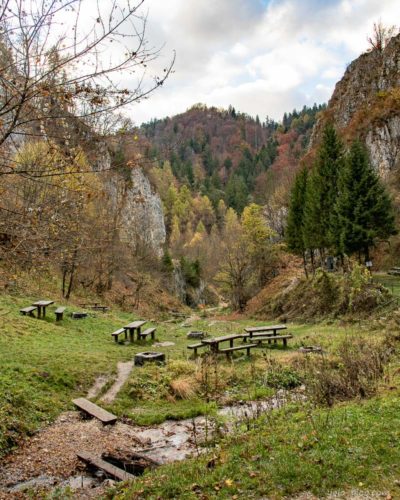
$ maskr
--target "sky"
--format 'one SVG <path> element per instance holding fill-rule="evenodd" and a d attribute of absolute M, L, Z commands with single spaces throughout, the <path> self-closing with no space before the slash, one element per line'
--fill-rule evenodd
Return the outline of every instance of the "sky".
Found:
<path fill-rule="evenodd" d="M 196 103 L 226 108 L 230 105 L 253 116 L 258 115 L 262 121 L 268 116 L 280 121 L 284 112 L 329 100 L 335 84 L 343 75 L 348 64 L 368 48 L 367 35 L 372 33 L 373 23 L 380 20 L 387 25 L 400 24 L 400 0 L 394 0 L 161 0 L 145 0 L 142 11 L 147 17 L 146 39 L 152 46 L 161 48 L 161 54 L 149 72 L 165 65 L 176 51 L 174 71 L 162 87 L 152 94 L 150 98 L 132 106 L 127 113 L 137 125 L 152 118 L 161 118 L 181 113 Z"/>

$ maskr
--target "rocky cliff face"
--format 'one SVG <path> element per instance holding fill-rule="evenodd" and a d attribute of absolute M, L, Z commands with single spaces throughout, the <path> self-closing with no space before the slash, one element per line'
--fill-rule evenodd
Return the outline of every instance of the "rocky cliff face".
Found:
<path fill-rule="evenodd" d="M 360 136 L 365 142 L 369 150 L 373 164 L 384 177 L 395 168 L 400 166 L 400 34 L 391 40 L 383 51 L 376 50 L 363 54 L 349 65 L 342 79 L 337 83 L 325 113 L 321 116 L 314 129 L 311 141 L 311 147 L 318 143 L 324 123 L 329 120 L 333 121 L 348 141 Z"/>
<path fill-rule="evenodd" d="M 152 188 L 148 179 L 140 167 L 137 167 L 131 170 L 131 181 L 126 189 L 124 196 L 123 208 L 121 212 L 122 226 L 121 231 L 121 237 L 133 243 L 140 242 L 151 248 L 160 257 L 162 256 L 163 248 L 166 238 L 166 233 L 162 203 L 159 195 Z"/>

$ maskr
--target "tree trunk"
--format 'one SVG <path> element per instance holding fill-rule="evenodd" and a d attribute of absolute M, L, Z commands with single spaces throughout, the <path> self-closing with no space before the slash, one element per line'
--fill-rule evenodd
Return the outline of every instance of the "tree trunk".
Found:
<path fill-rule="evenodd" d="M 306 278 L 307 280 L 309 276 L 308 275 L 307 265 L 306 254 L 304 250 L 302 255 L 303 257 L 303 262 L 304 270 Z"/>

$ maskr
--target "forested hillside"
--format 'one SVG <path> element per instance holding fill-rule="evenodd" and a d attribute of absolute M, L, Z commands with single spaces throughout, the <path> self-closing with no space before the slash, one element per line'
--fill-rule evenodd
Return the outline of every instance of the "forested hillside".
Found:
<path fill-rule="evenodd" d="M 215 208 L 222 198 L 228 207 L 233 207 L 239 214 L 250 201 L 258 203 L 266 202 L 281 180 L 279 175 L 292 169 L 304 153 L 309 141 L 311 131 L 318 113 L 325 107 L 315 105 L 311 108 L 304 107 L 300 112 L 295 110 L 284 114 L 281 124 L 267 117 L 263 120 L 237 111 L 232 106 L 227 110 L 212 108 L 199 104 L 194 106 L 183 114 L 161 120 L 153 120 L 141 126 L 140 131 L 149 142 L 145 152 L 146 158 L 161 163 L 168 162 L 172 172 L 179 185 L 187 185 L 192 192 L 208 196 Z"/>

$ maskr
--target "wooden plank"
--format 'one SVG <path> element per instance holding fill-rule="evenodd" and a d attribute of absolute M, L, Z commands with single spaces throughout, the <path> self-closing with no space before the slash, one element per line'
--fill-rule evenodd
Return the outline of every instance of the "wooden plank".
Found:
<path fill-rule="evenodd" d="M 121 328 L 111 334 L 113 336 L 117 336 L 125 332 L 125 329 L 123 328 Z"/>
<path fill-rule="evenodd" d="M 257 345 L 259 344 L 246 344 L 238 346 L 222 349 L 221 349 L 217 352 L 223 353 L 232 352 L 232 351 L 248 349 L 259 346 Z"/>
<path fill-rule="evenodd" d="M 206 347 L 206 344 L 200 343 L 195 343 L 197 344 L 192 344 L 187 346 L 188 349 L 194 349 L 204 347 Z"/>
<path fill-rule="evenodd" d="M 147 321 L 143 321 L 139 320 L 140 321 L 135 321 L 125 326 L 124 329 L 132 329 L 139 328 L 145 324 L 146 322 Z"/>
<path fill-rule="evenodd" d="M 105 424 L 114 424 L 117 420 L 117 416 L 114 415 L 86 399 L 84 398 L 79 398 L 73 400 L 74 405 L 78 407 L 79 409 L 92 416 L 98 419 Z"/>
<path fill-rule="evenodd" d="M 231 334 L 233 335 L 229 335 L 218 337 L 207 339 L 203 339 L 201 342 L 204 344 L 218 344 L 218 343 L 239 338 L 243 338 L 246 336 L 243 334 Z"/>
<path fill-rule="evenodd" d="M 289 339 L 293 338 L 293 335 L 289 334 L 287 335 L 269 336 L 253 336 L 251 340 L 259 342 L 265 340 L 271 341 L 272 340 Z"/>
<path fill-rule="evenodd" d="M 23 314 L 31 313 L 37 309 L 37 307 L 33 306 L 28 306 L 30 307 L 26 307 L 22 309 L 20 309 L 20 312 Z"/>
<path fill-rule="evenodd" d="M 31 305 L 38 307 L 46 307 L 53 304 L 54 302 L 55 301 L 47 300 L 42 300 L 34 303 Z"/>
<path fill-rule="evenodd" d="M 65 311 L 66 307 L 62 306 L 64 307 L 59 307 L 55 310 L 55 314 L 61 314 Z"/>
<path fill-rule="evenodd" d="M 77 453 L 78 458 L 91 466 L 95 467 L 105 472 L 109 476 L 113 477 L 115 479 L 123 481 L 130 480 L 134 480 L 135 476 L 105 461 L 100 458 L 93 455 L 89 453 L 81 451 Z"/>
<path fill-rule="evenodd" d="M 245 331 L 249 333 L 255 332 L 274 331 L 283 330 L 288 328 L 286 327 L 288 326 L 280 324 L 282 325 L 274 325 L 270 326 L 268 325 L 256 327 L 251 327 L 245 328 Z"/>

